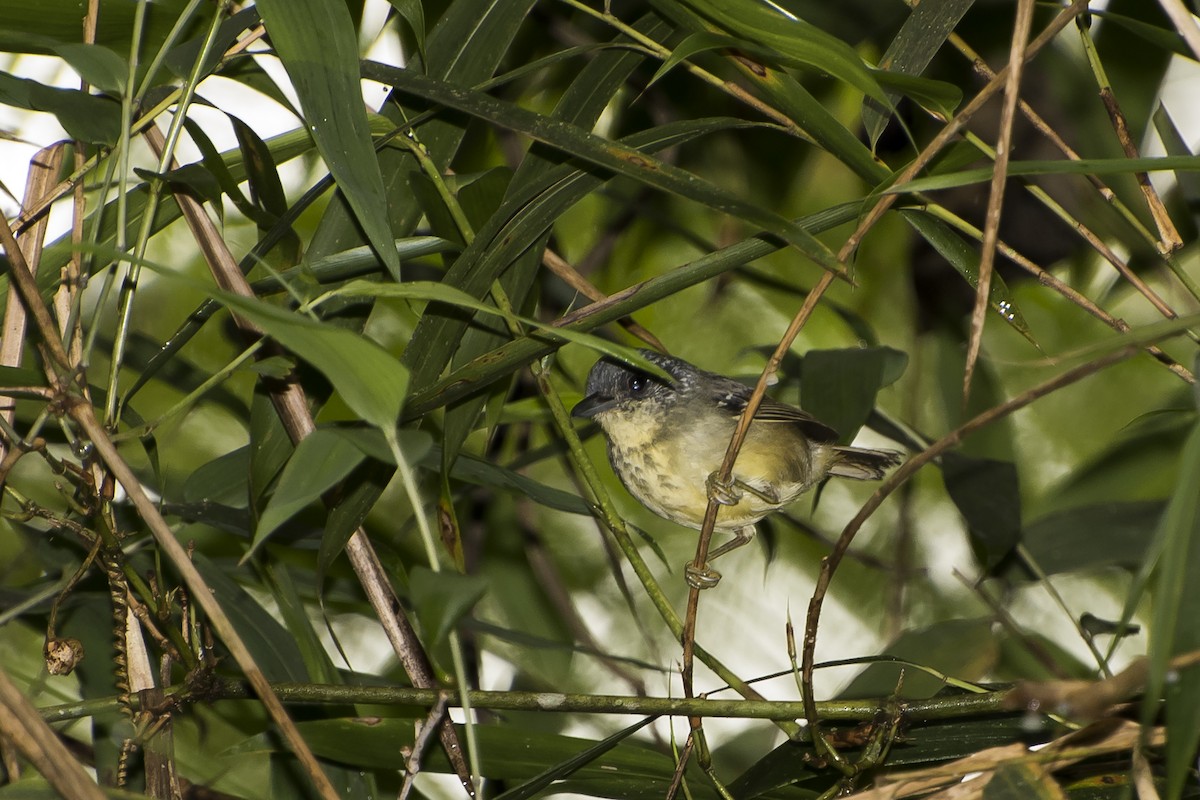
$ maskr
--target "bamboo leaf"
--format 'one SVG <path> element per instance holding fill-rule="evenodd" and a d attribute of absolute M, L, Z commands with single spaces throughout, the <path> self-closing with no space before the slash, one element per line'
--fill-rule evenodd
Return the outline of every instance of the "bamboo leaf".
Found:
<path fill-rule="evenodd" d="M 1132 174 L 1142 172 L 1169 171 L 1200 172 L 1200 156 L 1163 156 L 1157 157 L 1098 159 L 1010 161 L 1008 165 L 1007 176 L 1012 177 L 1024 177 L 1046 175 L 1081 175 Z M 992 178 L 993 170 L 990 166 L 932 175 L 885 189 L 885 193 L 891 194 L 932 191 L 989 182 Z"/>
<path fill-rule="evenodd" d="M 393 247 L 382 174 L 373 147 L 358 78 L 357 34 L 345 4 L 320 0 L 267 0 L 256 4 L 300 100 L 307 126 L 320 152 L 377 254 L 398 281 L 400 264 Z"/>
<path fill-rule="evenodd" d="M 364 60 L 362 76 L 390 85 L 401 91 L 469 114 L 485 121 L 513 130 L 621 175 L 669 193 L 681 196 L 744 220 L 782 237 L 819 265 L 840 274 L 842 269 L 828 248 L 801 228 L 775 212 L 740 198 L 692 173 L 666 163 L 643 151 L 599 136 L 563 121 L 543 116 L 475 91 L 461 88 L 415 72 Z"/>
<path fill-rule="evenodd" d="M 321 495 L 347 477 L 365 458 L 363 452 L 335 432 L 318 428 L 299 442 L 280 475 L 277 485 L 260 517 L 250 549 L 243 558 L 243 562 L 259 548 L 273 532 L 300 510 L 319 499 Z"/>
<path fill-rule="evenodd" d="M 1200 580 L 1200 471 L 1200 426 L 1199 422 L 1193 428 L 1182 448 L 1180 469 L 1177 482 L 1158 531 L 1158 541 L 1161 547 L 1150 631 L 1150 670 L 1143 709 L 1143 723 L 1148 724 L 1158 715 L 1160 699 L 1165 705 L 1167 730 L 1167 797 L 1178 797 L 1193 767 L 1195 750 L 1200 740 L 1200 671 L 1193 669 L 1172 669 L 1170 658 L 1200 649 L 1200 628 L 1194 623 L 1200 616 L 1200 594 L 1193 590 Z"/>
<path fill-rule="evenodd" d="M 499 309 L 476 300 L 464 292 L 446 284 L 420 281 L 413 281 L 397 284 L 387 284 L 356 279 L 328 293 L 325 297 L 344 296 L 364 296 L 415 299 L 445 303 L 498 317 L 505 316 Z M 547 337 L 584 346 L 611 357 L 616 358 L 644 371 L 666 378 L 670 378 L 661 368 L 635 351 L 612 343 L 600 337 L 586 333 L 562 328 L 518 315 L 513 317 L 522 324 L 539 330 Z"/>
<path fill-rule="evenodd" d="M 329 379 L 350 408 L 364 420 L 382 429 L 394 427 L 401 411 L 408 384 L 408 372 L 399 362 L 376 343 L 350 330 L 319 322 L 268 304 L 223 292 L 209 292 L 236 313 L 245 316 L 290 350 L 311 363 Z"/>
<path fill-rule="evenodd" d="M 105 46 L 85 43 L 71 43 L 54 46 L 55 52 L 67 62 L 83 80 L 103 91 L 116 95 L 123 92 L 128 75 L 127 60 Z"/>
<path fill-rule="evenodd" d="M 943 456 L 942 471 L 947 491 L 967 522 L 969 532 L 986 568 L 991 569 L 1010 553 L 1019 541 L 1021 529 L 1021 508 L 1016 466 L 1012 462 L 970 457 L 951 451 Z"/>
<path fill-rule="evenodd" d="M 885 375 L 903 371 L 908 357 L 902 352 L 886 347 L 810 350 L 803 356 L 802 379 L 802 404 L 804 409 L 839 433 L 839 441 L 843 443 L 851 442 L 874 409 L 878 392 L 885 384 Z"/>
<path fill-rule="evenodd" d="M 875 76 L 883 82 L 883 74 L 914 76 L 921 74 L 966 12 L 973 5 L 973 0 L 931 0 L 914 6 L 912 10 L 880 61 L 881 72 Z M 864 104 L 863 123 L 873 150 L 891 115 L 891 109 L 869 98 Z M 889 98 L 894 103 L 895 97 L 889 94 Z"/>
<path fill-rule="evenodd" d="M 683 0 L 687 5 L 730 32 L 773 49 L 799 63 L 828 74 L 851 85 L 885 105 L 889 104 L 885 93 L 856 52 L 849 45 L 784 9 L 781 5 L 763 0 Z"/>

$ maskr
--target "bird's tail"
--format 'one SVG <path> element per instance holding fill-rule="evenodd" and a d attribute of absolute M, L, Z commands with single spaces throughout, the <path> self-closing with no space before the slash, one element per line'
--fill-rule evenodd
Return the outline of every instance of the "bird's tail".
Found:
<path fill-rule="evenodd" d="M 883 478 L 886 470 L 900 463 L 905 455 L 899 451 L 858 448 L 846 446 L 837 446 L 832 448 L 833 456 L 829 471 L 830 475 L 860 480 L 878 480 Z"/>

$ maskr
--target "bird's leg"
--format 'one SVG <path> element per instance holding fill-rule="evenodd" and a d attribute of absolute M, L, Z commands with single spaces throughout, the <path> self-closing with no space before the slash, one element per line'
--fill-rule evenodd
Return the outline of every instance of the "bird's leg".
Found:
<path fill-rule="evenodd" d="M 780 499 L 778 493 L 770 486 L 755 487 L 736 478 L 733 481 L 734 486 L 739 490 L 750 493 L 764 502 L 773 506 L 780 506 Z"/>
<path fill-rule="evenodd" d="M 685 579 L 689 586 L 699 590 L 713 588 L 721 579 L 721 574 L 711 567 L 711 562 L 719 557 L 728 553 L 749 543 L 756 533 L 755 525 L 747 525 L 737 530 L 731 540 L 709 553 L 708 563 L 698 568 L 689 563 L 685 565 Z"/>
<path fill-rule="evenodd" d="M 733 506 L 740 502 L 745 493 L 749 493 L 771 505 L 777 506 L 781 503 L 778 494 L 769 486 L 755 487 L 736 477 L 732 477 L 727 481 L 721 481 L 718 472 L 713 472 L 706 478 L 706 486 L 709 498 L 714 499 L 721 505 Z"/>

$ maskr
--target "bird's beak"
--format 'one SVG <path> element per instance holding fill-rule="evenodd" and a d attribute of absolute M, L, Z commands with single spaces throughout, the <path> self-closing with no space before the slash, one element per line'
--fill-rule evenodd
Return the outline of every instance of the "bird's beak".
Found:
<path fill-rule="evenodd" d="M 615 399 L 606 395 L 595 393 L 585 397 L 572 408 L 571 415 L 575 417 L 581 417 L 590 418 L 611 408 L 616 404 Z"/>

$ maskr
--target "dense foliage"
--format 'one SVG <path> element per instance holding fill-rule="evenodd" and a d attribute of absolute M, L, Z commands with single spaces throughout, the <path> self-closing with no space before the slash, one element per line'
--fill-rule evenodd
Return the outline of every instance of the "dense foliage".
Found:
<path fill-rule="evenodd" d="M 79 0 L 2 1 L 7 162 L 28 165 L 24 197 L 6 200 L 0 427 L 0 797 L 293 797 L 462 796 L 462 782 L 489 796 L 562 792 L 605 797 L 914 796 L 943 790 L 1000 797 L 1175 797 L 1196 795 L 1200 712 L 1200 430 L 1195 383 L 1200 301 L 1192 90 L 1200 31 L 1180 0 L 1060 4 L 777 0 L 451 0 L 90 3 L 81 28 Z M 634 358 L 648 345 L 751 384 L 775 371 L 770 390 L 859 444 L 904 449 L 908 460 L 880 483 L 833 481 L 760 524 L 755 543 L 723 558 L 719 587 L 689 591 L 683 570 L 710 542 L 641 508 L 613 477 L 598 430 L 567 416 L 596 357 Z"/>

